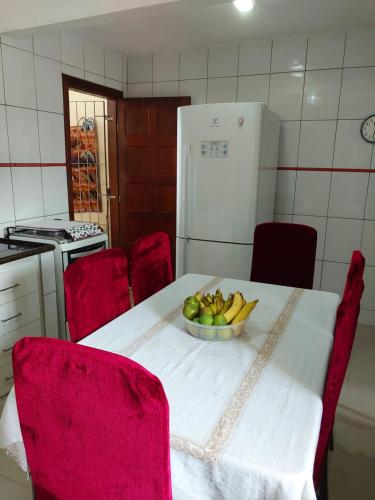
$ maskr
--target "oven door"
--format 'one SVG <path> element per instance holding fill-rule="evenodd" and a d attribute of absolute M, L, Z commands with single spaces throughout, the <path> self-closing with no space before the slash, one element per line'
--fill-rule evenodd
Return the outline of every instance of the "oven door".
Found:
<path fill-rule="evenodd" d="M 63 266 L 65 270 L 68 265 L 74 262 L 78 259 L 82 257 L 96 253 L 106 249 L 107 247 L 106 240 L 101 242 L 90 245 L 84 246 L 83 247 L 68 251 L 63 253 Z"/>

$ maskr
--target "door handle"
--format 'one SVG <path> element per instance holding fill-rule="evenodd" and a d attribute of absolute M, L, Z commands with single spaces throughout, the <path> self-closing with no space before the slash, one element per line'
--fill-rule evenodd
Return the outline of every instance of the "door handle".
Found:
<path fill-rule="evenodd" d="M 3 353 L 6 353 L 12 350 L 13 348 L 13 346 L 12 346 L 8 348 L 4 348 L 3 351 Z"/>
<path fill-rule="evenodd" d="M 8 382 L 13 380 L 14 378 L 14 376 L 7 376 L 9 377 L 5 377 L 5 380 Z"/>
<path fill-rule="evenodd" d="M 107 198 L 110 199 L 117 199 L 117 196 L 115 195 L 108 195 Z"/>
<path fill-rule="evenodd" d="M 21 285 L 19 283 L 15 283 L 15 284 L 5 288 L 1 289 L 0 288 L 0 292 L 3 292 L 17 287 Z"/>
<path fill-rule="evenodd" d="M 22 312 L 20 312 L 8 318 L 4 319 L 1 320 L 2 323 L 5 323 L 11 320 L 21 316 L 22 314 Z"/>

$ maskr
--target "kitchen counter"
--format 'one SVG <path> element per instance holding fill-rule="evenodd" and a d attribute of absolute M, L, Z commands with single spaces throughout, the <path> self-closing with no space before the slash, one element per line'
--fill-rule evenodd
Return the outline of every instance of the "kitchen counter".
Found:
<path fill-rule="evenodd" d="M 54 245 L 46 244 L 37 242 L 35 243 L 13 240 L 9 240 L 4 238 L 0 238 L 0 265 L 20 259 L 54 250 L 55 249 Z"/>

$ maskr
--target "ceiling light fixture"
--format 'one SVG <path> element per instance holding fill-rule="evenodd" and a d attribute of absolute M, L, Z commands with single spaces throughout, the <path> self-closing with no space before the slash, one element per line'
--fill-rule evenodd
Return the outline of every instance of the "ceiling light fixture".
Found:
<path fill-rule="evenodd" d="M 243 13 L 250 12 L 253 8 L 255 4 L 255 1 L 253 0 L 234 0 L 233 3 L 238 10 Z"/>

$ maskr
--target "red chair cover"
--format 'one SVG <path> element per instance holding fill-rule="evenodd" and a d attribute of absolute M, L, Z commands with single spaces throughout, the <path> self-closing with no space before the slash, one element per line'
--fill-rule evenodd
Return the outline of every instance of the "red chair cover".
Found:
<path fill-rule="evenodd" d="M 110 249 L 81 258 L 68 266 L 64 273 L 64 279 L 66 310 L 71 340 L 77 342 L 110 321 L 129 309 L 130 305 L 127 269 L 127 260 L 122 249 Z"/>
<path fill-rule="evenodd" d="M 331 433 L 333 428 L 336 410 L 343 384 L 353 345 L 360 309 L 360 302 L 364 287 L 363 279 L 364 259 L 360 251 L 354 252 L 345 288 L 344 298 L 340 304 L 337 312 L 333 346 L 327 372 L 325 388 L 323 398 L 323 412 L 319 437 L 314 466 L 314 482 L 316 489 L 320 483 L 323 468 Z M 357 269 L 353 276 L 352 269 Z M 360 262 L 360 266 L 356 265 Z"/>
<path fill-rule="evenodd" d="M 141 302 L 171 283 L 173 279 L 171 257 L 170 244 L 168 234 L 161 232 L 156 232 L 139 239 L 135 242 L 132 250 L 131 265 L 131 282 L 134 299 L 134 304 Z"/>
<path fill-rule="evenodd" d="M 254 235 L 254 245 L 250 280 L 260 282 L 309 289 L 313 287 L 317 238 L 317 233 L 314 228 L 304 225 L 285 223 L 265 223 L 257 226 Z"/>
<path fill-rule="evenodd" d="M 60 340 L 47 338 L 25 338 L 15 344 L 13 355 L 15 390 L 20 424 L 36 500 L 125 500 L 171 500 L 169 422 L 168 403 L 160 381 L 136 362 L 116 354 Z"/>

